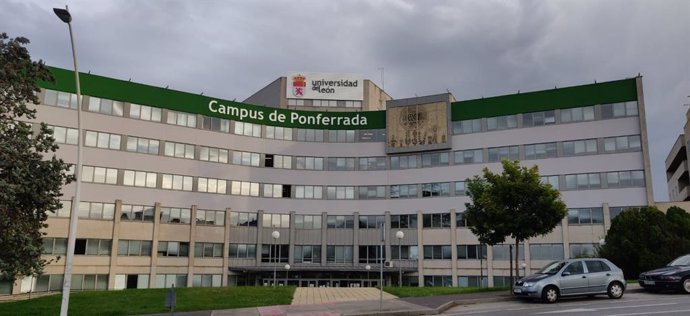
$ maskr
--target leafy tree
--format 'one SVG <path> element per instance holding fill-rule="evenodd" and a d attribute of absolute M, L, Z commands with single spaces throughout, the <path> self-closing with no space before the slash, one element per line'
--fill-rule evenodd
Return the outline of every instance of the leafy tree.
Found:
<path fill-rule="evenodd" d="M 12 279 L 23 276 L 40 275 L 47 261 L 41 258 L 42 248 L 42 228 L 46 227 L 47 212 L 53 212 L 61 207 L 59 200 L 61 187 L 74 179 L 68 174 L 69 164 L 55 157 L 55 152 L 58 148 L 52 135 L 52 131 L 42 122 L 39 130 L 34 132 L 31 124 L 25 122 L 36 118 L 36 110 L 26 105 L 30 103 L 39 104 L 36 93 L 40 92 L 37 81 L 53 81 L 52 75 L 42 61 L 32 61 L 26 46 L 29 42 L 27 38 L 19 37 L 9 40 L 6 33 L 0 33 L 0 271 Z"/>
<path fill-rule="evenodd" d="M 680 208 L 676 207 L 669 208 L 666 214 L 654 207 L 628 208 L 612 220 L 611 226 L 605 239 L 605 243 L 599 250 L 599 255 L 610 260 L 624 271 L 626 278 L 635 280 L 641 272 L 661 267 L 665 265 L 677 256 L 690 252 L 690 240 L 686 237 L 690 229 L 690 215 Z"/>
<path fill-rule="evenodd" d="M 518 263 L 520 242 L 530 238 L 550 233 L 561 221 L 567 214 L 566 206 L 560 198 L 560 192 L 550 185 L 541 183 L 537 165 L 530 168 L 521 167 L 518 161 L 502 160 L 503 172 L 499 174 L 492 173 L 487 168 L 483 168 L 483 177 L 477 176 L 467 181 L 467 193 L 473 203 L 466 203 L 466 210 L 464 214 L 470 229 L 478 237 L 480 242 L 492 245 L 504 242 L 508 236 L 515 240 L 516 251 L 515 262 L 515 275 L 519 276 L 519 267 Z"/>

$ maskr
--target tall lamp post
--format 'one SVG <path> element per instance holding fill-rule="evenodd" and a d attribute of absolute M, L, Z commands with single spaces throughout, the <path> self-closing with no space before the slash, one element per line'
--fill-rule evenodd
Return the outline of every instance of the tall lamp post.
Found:
<path fill-rule="evenodd" d="M 401 241 L 404 237 L 404 233 L 401 231 L 397 231 L 396 234 L 396 238 L 398 239 L 399 249 L 398 253 L 399 257 L 399 262 L 398 264 L 399 268 L 399 287 L 403 286 L 402 285 L 402 258 L 401 245 Z"/>
<path fill-rule="evenodd" d="M 76 54 L 75 42 L 71 25 L 72 18 L 66 5 L 65 9 L 57 8 L 52 9 L 60 20 L 68 25 L 69 33 L 70 37 L 76 85 L 77 101 L 77 128 L 78 134 L 77 155 L 76 168 L 74 173 L 76 177 L 75 191 L 71 209 L 69 226 L 68 243 L 65 266 L 63 283 L 62 298 L 60 312 L 60 316 L 66 316 L 68 312 L 69 299 L 71 288 L 72 271 L 77 231 L 78 212 L 80 201 L 82 158 L 82 146 L 81 111 L 82 101 L 78 68 Z"/>
<path fill-rule="evenodd" d="M 285 277 L 285 286 L 289 285 L 288 284 L 288 274 L 291 267 L 289 264 L 285 264 L 284 269 L 285 267 L 286 272 Z"/>
<path fill-rule="evenodd" d="M 367 272 L 367 287 L 371 286 L 370 285 L 370 273 L 369 275 L 371 268 L 371 267 L 368 263 L 365 267 L 365 269 Z"/>
<path fill-rule="evenodd" d="M 275 260 L 273 264 L 273 287 L 276 287 L 276 268 L 278 259 L 277 259 L 275 255 L 272 256 L 276 259 Z M 280 232 L 276 230 L 274 231 L 273 231 L 271 235 L 272 236 L 274 247 L 277 243 L 277 241 L 280 237 Z"/>

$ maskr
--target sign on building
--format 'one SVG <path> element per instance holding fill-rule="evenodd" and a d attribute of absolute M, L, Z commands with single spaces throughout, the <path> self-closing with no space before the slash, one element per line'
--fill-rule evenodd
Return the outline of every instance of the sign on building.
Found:
<path fill-rule="evenodd" d="M 351 74 L 295 72 L 287 75 L 287 81 L 286 98 L 293 99 L 341 100 L 350 100 L 363 101 L 363 89 L 364 81 L 362 76 Z"/>

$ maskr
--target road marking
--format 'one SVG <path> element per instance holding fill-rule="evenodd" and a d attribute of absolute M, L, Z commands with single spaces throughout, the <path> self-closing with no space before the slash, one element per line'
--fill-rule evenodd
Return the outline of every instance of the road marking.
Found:
<path fill-rule="evenodd" d="M 652 312 L 634 313 L 620 314 L 616 314 L 606 315 L 609 316 L 622 316 L 641 315 L 661 314 L 675 313 L 682 312 L 690 312 L 690 309 L 685 309 L 687 310 L 676 310 L 666 311 Z"/>
<path fill-rule="evenodd" d="M 611 309 L 622 309 L 629 308 L 648 307 L 661 306 L 674 305 L 678 303 L 660 303 L 658 304 L 631 305 L 621 306 L 608 307 L 586 308 L 588 309 L 583 308 L 563 310 L 555 311 L 541 312 L 535 314 L 554 314 L 560 313 L 583 312 L 592 312 Z M 640 314 L 624 314 L 627 315 L 642 315 L 646 313 Z"/>

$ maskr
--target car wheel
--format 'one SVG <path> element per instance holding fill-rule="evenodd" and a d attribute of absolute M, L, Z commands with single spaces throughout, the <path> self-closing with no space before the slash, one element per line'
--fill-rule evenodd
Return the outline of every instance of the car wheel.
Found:
<path fill-rule="evenodd" d="M 547 303 L 553 303 L 557 301 L 559 297 L 559 293 L 558 289 L 554 286 L 548 286 L 542 290 L 542 300 Z"/>
<path fill-rule="evenodd" d="M 614 299 L 619 299 L 623 296 L 624 292 L 624 288 L 622 284 L 619 282 L 613 282 L 608 286 L 607 293 L 608 297 Z"/>
<path fill-rule="evenodd" d="M 682 287 L 683 291 L 687 294 L 690 294 L 690 277 L 685 277 L 681 282 Z"/>

